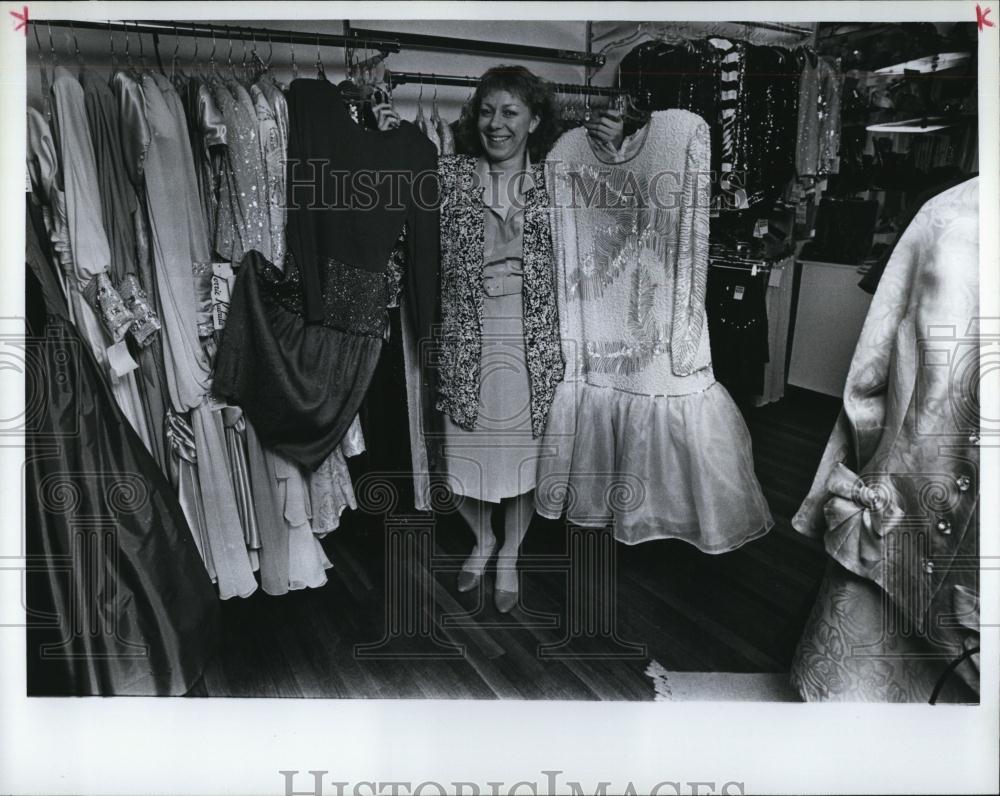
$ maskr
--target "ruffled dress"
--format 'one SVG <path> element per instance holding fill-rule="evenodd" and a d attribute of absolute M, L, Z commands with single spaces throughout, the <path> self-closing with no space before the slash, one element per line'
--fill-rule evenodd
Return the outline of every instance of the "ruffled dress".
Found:
<path fill-rule="evenodd" d="M 537 473 L 536 508 L 541 515 L 589 527 L 613 526 L 616 539 L 629 544 L 664 538 L 680 538 L 711 554 L 731 550 L 768 532 L 773 522 L 754 472 L 750 435 L 737 406 L 713 374 L 704 304 L 708 268 L 709 128 L 701 118 L 684 110 L 660 111 L 617 152 L 596 151 L 582 127 L 562 136 L 549 155 L 546 171 L 554 206 L 552 227 L 560 324 L 566 370 L 550 411 Z"/>

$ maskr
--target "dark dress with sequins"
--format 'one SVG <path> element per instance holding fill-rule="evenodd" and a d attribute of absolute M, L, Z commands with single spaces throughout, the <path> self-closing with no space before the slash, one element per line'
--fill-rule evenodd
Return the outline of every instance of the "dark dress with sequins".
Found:
<path fill-rule="evenodd" d="M 217 393 L 243 407 L 265 445 L 315 471 L 336 447 L 357 413 L 372 378 L 387 328 L 387 308 L 391 280 L 387 265 L 403 224 L 407 225 L 406 299 L 411 303 L 419 337 L 428 338 L 437 302 L 439 238 L 435 147 L 409 122 L 385 133 L 361 128 L 352 120 L 338 88 L 325 80 L 300 79 L 292 82 L 288 94 L 289 119 L 287 252 L 283 273 L 258 252 L 250 251 L 240 266 L 217 359 L 214 386 Z"/>

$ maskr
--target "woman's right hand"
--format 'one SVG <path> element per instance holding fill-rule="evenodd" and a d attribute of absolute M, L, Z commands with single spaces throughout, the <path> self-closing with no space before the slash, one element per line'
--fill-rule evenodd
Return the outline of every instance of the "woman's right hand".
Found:
<path fill-rule="evenodd" d="M 391 103 L 385 103 L 372 106 L 372 110 L 377 120 L 379 130 L 384 131 L 393 129 L 399 126 L 400 122 L 400 117 L 398 113 L 394 111 Z"/>

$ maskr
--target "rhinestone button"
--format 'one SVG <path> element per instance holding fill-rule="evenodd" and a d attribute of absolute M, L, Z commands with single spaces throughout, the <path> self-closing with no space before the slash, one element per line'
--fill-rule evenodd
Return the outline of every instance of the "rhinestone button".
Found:
<path fill-rule="evenodd" d="M 964 492 L 968 491 L 971 485 L 971 479 L 965 475 L 961 475 L 956 481 L 957 486 L 960 491 Z"/>
<path fill-rule="evenodd" d="M 932 561 L 926 560 L 923 563 L 923 569 L 925 573 L 929 575 L 933 574 L 934 570 L 934 565 Z"/>
<path fill-rule="evenodd" d="M 938 517 L 936 525 L 936 529 L 941 533 L 948 536 L 951 532 L 951 523 L 947 518 L 943 517 Z"/>
<path fill-rule="evenodd" d="M 971 444 L 978 445 L 980 442 L 980 433 L 975 430 L 969 433 L 968 439 Z"/>

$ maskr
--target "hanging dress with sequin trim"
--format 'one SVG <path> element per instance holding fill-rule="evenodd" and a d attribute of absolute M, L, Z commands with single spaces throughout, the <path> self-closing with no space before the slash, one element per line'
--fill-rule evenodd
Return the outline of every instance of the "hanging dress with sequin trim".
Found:
<path fill-rule="evenodd" d="M 554 203 L 552 230 L 560 324 L 566 371 L 551 408 L 537 473 L 536 506 L 541 515 L 555 519 L 564 513 L 575 524 L 599 528 L 613 522 L 616 539 L 631 544 L 662 538 L 680 538 L 709 553 L 723 553 L 766 533 L 773 523 L 754 472 L 749 432 L 733 400 L 713 375 L 704 303 L 708 265 L 709 167 L 709 127 L 700 117 L 683 110 L 654 112 L 649 123 L 626 142 L 617 158 L 597 154 L 583 128 L 564 134 L 550 153 L 546 170 Z"/>

